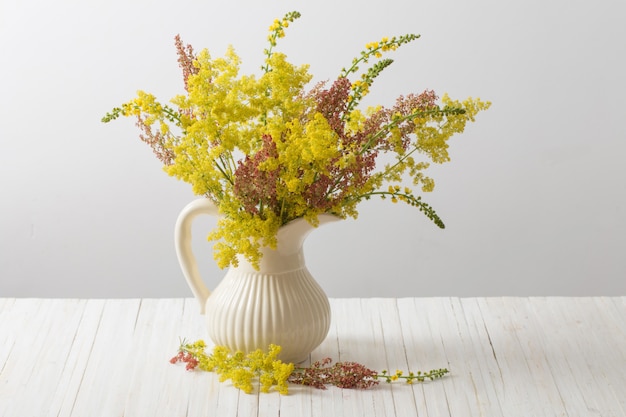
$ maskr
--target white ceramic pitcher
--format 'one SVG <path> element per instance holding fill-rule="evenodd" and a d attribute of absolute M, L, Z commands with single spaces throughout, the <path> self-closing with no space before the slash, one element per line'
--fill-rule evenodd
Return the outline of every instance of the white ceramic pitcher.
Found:
<path fill-rule="evenodd" d="M 303 219 L 297 219 L 281 227 L 277 236 L 278 244 L 276 249 L 262 248 L 262 257 L 259 270 L 255 270 L 245 259 L 240 258 L 238 267 L 231 267 L 217 287 L 211 292 L 200 277 L 191 245 L 192 219 L 201 214 L 218 216 L 218 208 L 208 199 L 204 198 L 193 201 L 184 208 L 178 218 L 175 231 L 175 242 L 177 254 L 183 273 L 207 320 L 209 337 L 217 345 L 227 346 L 234 351 L 250 352 L 259 348 L 266 350 L 270 343 L 282 346 L 280 357 L 284 362 L 302 362 L 326 338 L 330 325 L 330 306 L 327 296 L 306 268 L 303 252 L 304 239 L 315 227 Z M 319 216 L 319 225 L 340 219 L 334 215 L 324 214 Z"/>

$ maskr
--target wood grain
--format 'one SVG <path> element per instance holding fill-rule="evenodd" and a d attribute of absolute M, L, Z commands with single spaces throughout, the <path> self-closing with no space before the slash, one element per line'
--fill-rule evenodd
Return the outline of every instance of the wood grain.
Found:
<path fill-rule="evenodd" d="M 191 340 L 205 338 L 204 321 L 194 299 L 0 299 L 0 416 L 14 417 L 41 416 L 194 416 L 626 416 L 626 297 L 548 297 L 526 298 L 487 298 L 331 299 L 333 318 L 329 337 L 311 354 L 310 362 L 330 356 L 335 360 L 356 361 L 374 369 L 414 371 L 447 367 L 452 373 L 443 379 L 421 384 L 383 383 L 371 390 L 314 389 L 292 385 L 290 395 L 268 394 L 244 394 L 208 373 L 188 371 L 167 361 L 176 351 L 180 338 Z"/>

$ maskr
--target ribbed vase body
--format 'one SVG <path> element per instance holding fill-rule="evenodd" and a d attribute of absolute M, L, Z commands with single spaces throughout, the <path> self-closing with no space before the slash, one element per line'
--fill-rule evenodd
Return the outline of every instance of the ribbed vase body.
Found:
<path fill-rule="evenodd" d="M 304 360 L 326 337 L 330 324 L 330 305 L 327 297 L 304 265 L 299 269 L 280 272 L 251 271 L 250 268 L 231 268 L 207 300 L 205 310 L 208 326 L 209 336 L 215 344 L 226 346 L 233 350 L 248 352 L 261 348 L 265 350 L 271 344 L 281 345 L 282 349 L 280 357 L 283 361 L 296 363 Z"/>

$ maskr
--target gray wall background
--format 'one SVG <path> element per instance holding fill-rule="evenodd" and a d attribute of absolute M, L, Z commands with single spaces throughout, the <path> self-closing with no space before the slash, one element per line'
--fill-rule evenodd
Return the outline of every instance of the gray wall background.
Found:
<path fill-rule="evenodd" d="M 310 236 L 305 246 L 309 268 L 330 296 L 626 295 L 625 143 L 626 2 L 614 0 L 582 1 L 413 0 L 359 1 L 273 1 L 231 0 L 227 2 L 142 0 L 42 1 L 2 0 L 0 8 L 0 297 L 167 297 L 192 296 L 180 273 L 173 246 L 173 226 L 179 211 L 194 197 L 189 186 L 165 175 L 148 147 L 139 141 L 132 119 L 101 125 L 100 116 L 144 88 L 165 101 L 183 91 L 172 38 L 178 33 L 198 50 L 207 46 L 215 57 L 222 55 L 227 45 L 232 43 L 243 60 L 242 73 L 259 72 L 268 24 L 288 11 L 299 10 L 304 16 L 292 26 L 278 47 L 295 63 L 310 63 L 316 81 L 333 78 L 369 41 L 410 32 L 422 34 L 422 38 L 391 55 L 396 61 L 373 86 L 370 103 L 392 104 L 397 95 L 431 88 L 459 99 L 474 95 L 492 101 L 494 106 L 451 143 L 452 162 L 431 170 L 438 186 L 426 197 L 448 224 L 443 232 L 412 208 L 373 200 L 361 206 L 360 218 L 322 227 Z M 194 243 L 208 287 L 216 286 L 224 272 L 215 267 L 205 236 L 214 223 L 209 217 L 194 224 Z"/>

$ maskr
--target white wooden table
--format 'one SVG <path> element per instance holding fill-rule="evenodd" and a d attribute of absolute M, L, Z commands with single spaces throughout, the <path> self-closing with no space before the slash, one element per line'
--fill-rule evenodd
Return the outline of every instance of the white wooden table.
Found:
<path fill-rule="evenodd" d="M 205 338 L 204 322 L 194 299 L 65 300 L 55 299 L 0 299 L 0 416 L 18 417 L 41 416 L 169 416 L 494 416 L 626 416 L 626 297 L 574 298 L 460 298 L 332 299 L 333 321 L 328 339 L 311 355 L 313 360 L 329 356 L 336 360 L 355 361 L 374 369 L 428 370 L 445 366 L 452 372 L 442 379 L 415 385 L 400 383 L 386 384 L 364 391 L 330 388 L 326 391 L 291 385 L 290 394 L 244 394 L 207 372 L 189 372 L 167 361 L 176 353 L 180 336 L 192 340 Z"/>

